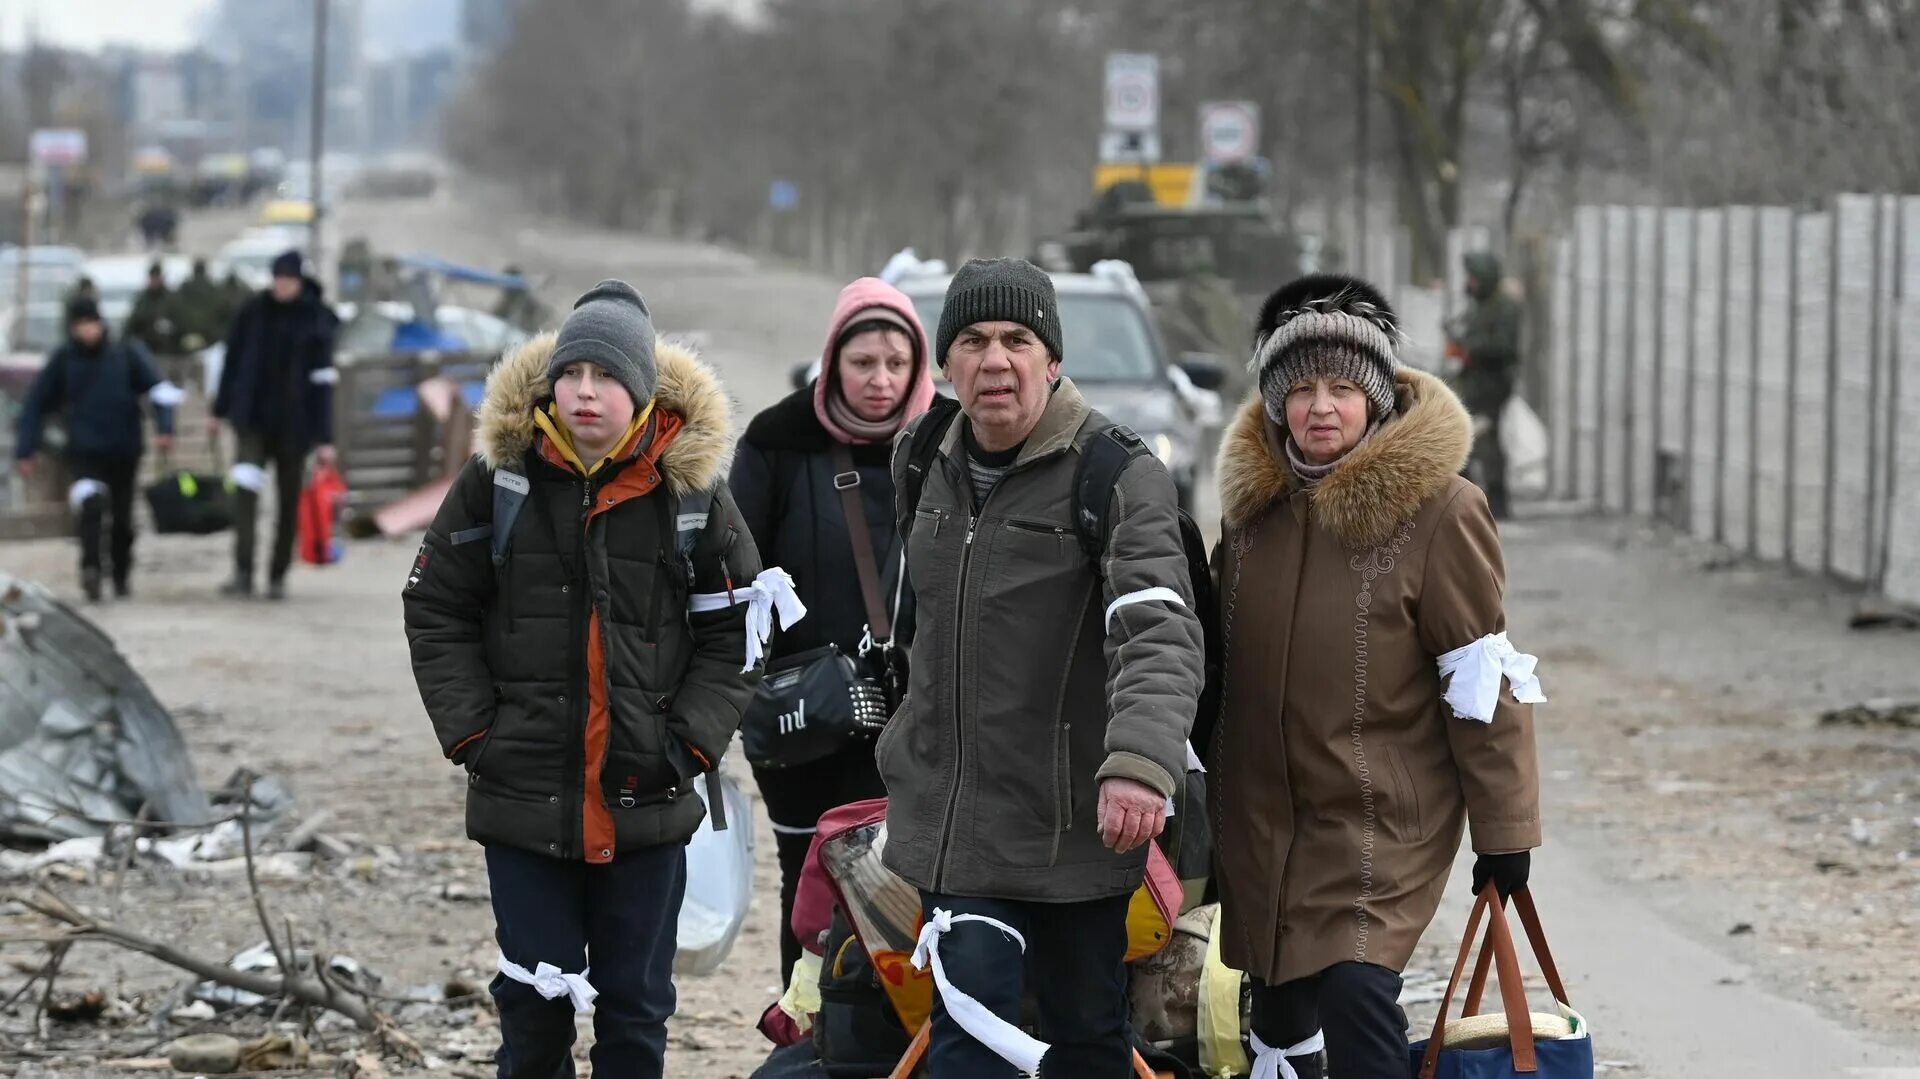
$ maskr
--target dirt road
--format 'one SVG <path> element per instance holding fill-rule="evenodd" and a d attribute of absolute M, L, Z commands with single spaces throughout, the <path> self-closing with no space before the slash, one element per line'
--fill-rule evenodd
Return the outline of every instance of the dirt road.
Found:
<path fill-rule="evenodd" d="M 1920 1067 L 1920 731 L 1818 728 L 1818 711 L 1876 696 L 1920 696 L 1920 638 L 1848 633 L 1844 597 L 1766 570 L 1703 571 L 1708 556 L 1610 522 L 1536 515 L 1507 530 L 1514 641 L 1540 657 L 1550 705 L 1540 711 L 1550 848 L 1536 860 L 1536 891 L 1609 1075 L 1711 1078 L 1766 1074 L 1848 1076 L 1850 1068 Z M 311 881 L 266 885 L 273 907 L 294 917 L 301 933 L 380 970 L 391 993 L 457 975 L 484 982 L 495 956 L 485 902 L 443 898 L 484 893 L 480 852 L 461 838 L 461 777 L 436 754 L 409 673 L 397 599 L 414 540 L 355 544 L 340 567 L 297 570 L 285 605 L 221 602 L 212 595 L 225 567 L 225 541 L 143 538 L 136 599 L 93 612 L 177 715 L 209 784 L 242 765 L 284 777 L 307 814 L 325 809 L 363 856 L 324 866 Z M 558 308 L 601 276 L 624 276 L 641 284 L 664 332 L 702 331 L 745 416 L 785 393 L 787 368 L 814 353 L 837 283 L 741 255 L 533 220 L 503 201 L 470 194 L 427 203 L 344 207 L 334 237 L 364 232 L 382 245 L 549 274 L 546 298 Z M 673 1075 L 745 1076 L 765 1052 L 751 1022 L 776 994 L 772 837 L 758 817 L 758 901 L 730 960 L 716 976 L 681 980 L 681 1012 L 673 1031 Z M 76 898 L 145 931 L 220 958 L 260 938 L 241 886 L 153 872 L 114 886 L 62 884 Z M 76 953 L 63 983 L 155 1002 L 178 983 L 171 970 L 94 947 Z M 414 1020 L 428 1047 L 448 1063 L 485 1057 L 492 1033 L 484 1017 L 428 1011 Z M 75 594 L 70 546 L 49 542 L 0 547 L 0 566 Z M 1464 915 L 1456 893 L 1415 964 L 1437 970 Z M 72 1058 L 30 1065 L 45 1075 L 108 1071 Z M 234 222 L 200 220 L 189 235 L 213 236 Z M 29 954 L 0 942 L 0 957 Z M 3 972 L 0 998 L 19 976 Z"/>

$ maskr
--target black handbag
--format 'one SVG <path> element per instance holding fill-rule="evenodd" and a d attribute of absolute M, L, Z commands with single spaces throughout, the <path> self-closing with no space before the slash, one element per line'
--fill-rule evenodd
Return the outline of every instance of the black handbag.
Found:
<path fill-rule="evenodd" d="M 848 526 L 857 574 L 870 621 L 857 658 L 843 654 L 836 645 L 829 644 L 771 662 L 742 719 L 743 744 L 748 761 L 756 767 L 772 769 L 792 767 L 820 760 L 882 728 L 906 692 L 905 653 L 891 642 L 893 621 L 882 602 L 878 572 L 864 510 L 859 498 L 859 476 L 845 447 L 835 444 L 835 480 Z M 905 575 L 903 566 L 893 614 L 897 616 Z"/>

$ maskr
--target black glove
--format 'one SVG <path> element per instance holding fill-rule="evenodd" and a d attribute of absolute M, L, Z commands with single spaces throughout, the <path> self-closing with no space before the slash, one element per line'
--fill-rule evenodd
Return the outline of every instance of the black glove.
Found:
<path fill-rule="evenodd" d="M 1476 896 L 1482 892 L 1489 881 L 1495 882 L 1501 900 L 1506 900 L 1513 892 L 1527 887 L 1530 867 L 1530 851 L 1520 851 L 1515 853 L 1497 854 L 1478 854 L 1472 871 L 1473 889 Z"/>

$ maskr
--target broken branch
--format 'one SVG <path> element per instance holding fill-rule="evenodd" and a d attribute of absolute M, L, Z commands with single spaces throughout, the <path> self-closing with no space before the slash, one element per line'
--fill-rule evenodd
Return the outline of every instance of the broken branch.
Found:
<path fill-rule="evenodd" d="M 361 1030 L 379 1031 L 387 1021 L 356 993 L 316 979 L 302 976 L 284 964 L 279 977 L 235 970 L 227 965 L 197 957 L 112 924 L 92 920 L 55 895 L 42 889 L 31 893 L 16 893 L 10 897 L 29 909 L 79 930 L 84 937 L 101 940 L 148 956 L 215 983 L 269 997 L 289 995 L 305 1003 L 335 1011 L 353 1021 Z"/>

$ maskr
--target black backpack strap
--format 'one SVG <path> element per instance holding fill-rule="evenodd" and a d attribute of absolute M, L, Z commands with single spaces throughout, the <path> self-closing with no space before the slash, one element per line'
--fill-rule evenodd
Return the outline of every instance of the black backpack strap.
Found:
<path fill-rule="evenodd" d="M 715 494 L 707 488 L 687 492 L 679 496 L 675 505 L 674 529 L 676 550 L 687 575 L 690 588 L 694 579 L 693 549 L 708 525 Z"/>
<path fill-rule="evenodd" d="M 530 483 L 525 475 L 504 467 L 495 467 L 493 485 L 492 561 L 496 567 L 504 565 L 509 553 L 512 533 L 518 516 L 526 501 L 530 490 Z"/>
<path fill-rule="evenodd" d="M 921 496 L 926 478 L 941 442 L 954 419 L 961 411 L 957 401 L 937 394 L 928 411 L 912 430 L 905 447 L 906 457 L 905 471 L 898 495 L 902 511 L 901 516 L 909 529 Z M 903 545 L 906 538 L 904 529 L 902 539 Z"/>
<path fill-rule="evenodd" d="M 1110 528 L 1109 517 L 1112 493 L 1125 469 L 1135 458 L 1148 452 L 1144 441 L 1125 425 L 1113 424 L 1097 432 L 1083 447 L 1074 482 L 1073 520 L 1082 550 L 1099 570 Z"/>

